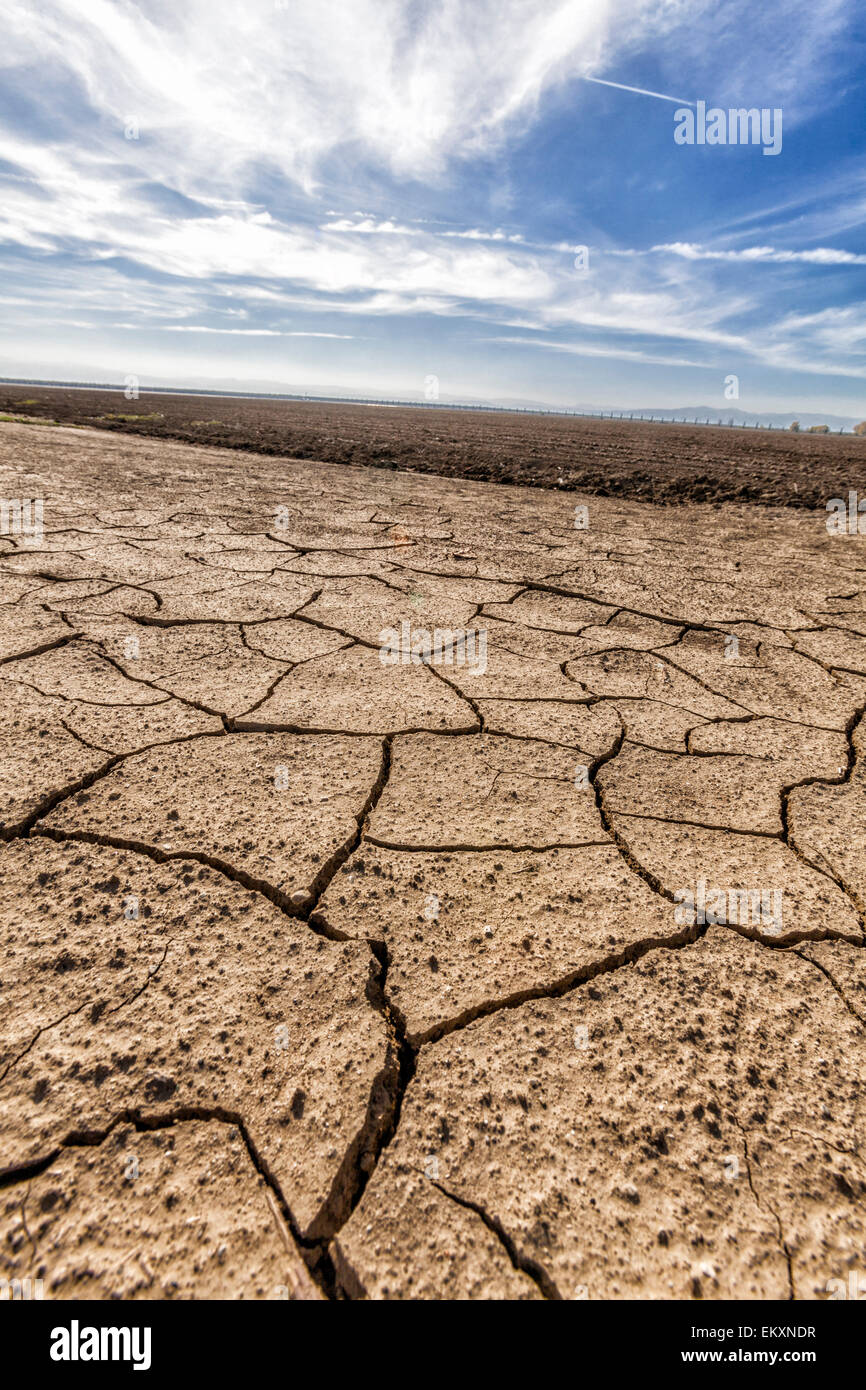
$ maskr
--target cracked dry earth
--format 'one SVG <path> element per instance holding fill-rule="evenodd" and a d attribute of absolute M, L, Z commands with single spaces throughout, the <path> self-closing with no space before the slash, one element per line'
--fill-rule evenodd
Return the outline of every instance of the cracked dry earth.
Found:
<path fill-rule="evenodd" d="M 589 497 L 589 529 L 574 529 L 574 499 L 563 494 L 254 456 L 80 430 L 0 426 L 0 494 L 46 499 L 44 539 L 0 538 L 2 758 L 0 967 L 0 1276 L 43 1279 L 46 1298 L 814 1299 L 863 1264 L 866 1229 L 866 857 L 866 550 L 860 538 L 829 538 L 822 513 L 693 505 L 675 510 Z M 380 631 L 485 629 L 487 667 L 380 662 Z M 700 884 L 782 894 L 779 915 L 690 920 L 681 897 Z"/>

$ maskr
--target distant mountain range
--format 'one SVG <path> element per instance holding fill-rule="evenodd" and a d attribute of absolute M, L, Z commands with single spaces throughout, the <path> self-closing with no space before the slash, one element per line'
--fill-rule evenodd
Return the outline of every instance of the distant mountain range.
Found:
<path fill-rule="evenodd" d="M 750 412 L 737 409 L 702 406 L 686 406 L 674 410 L 644 409 L 624 413 L 647 417 L 652 416 L 656 419 L 694 421 L 726 424 L 733 419 L 734 425 L 757 426 L 771 426 L 775 428 L 787 428 L 794 421 L 799 421 L 802 430 L 814 424 L 826 424 L 833 430 L 849 430 L 864 417 L 848 416 L 806 411 L 772 412 Z"/>
<path fill-rule="evenodd" d="M 802 431 L 814 424 L 826 424 L 833 430 L 850 430 L 866 416 L 866 405 L 862 416 L 848 416 L 808 411 L 770 412 L 749 412 L 738 408 L 701 405 L 687 405 L 675 408 L 643 407 L 602 407 L 596 404 L 577 403 L 572 407 L 555 406 L 536 401 L 510 398 L 496 400 L 464 402 L 496 409 L 525 410 L 619 418 L 692 423 L 728 424 L 732 421 L 735 426 L 786 428 L 794 421 L 799 421 Z"/>

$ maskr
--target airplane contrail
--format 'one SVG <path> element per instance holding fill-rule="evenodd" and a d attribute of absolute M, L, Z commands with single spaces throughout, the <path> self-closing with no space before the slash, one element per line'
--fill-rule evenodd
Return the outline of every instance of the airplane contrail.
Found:
<path fill-rule="evenodd" d="M 694 106 L 695 103 L 656 92 L 610 81 L 591 77 L 584 77 L 583 80 L 638 94 L 646 95 L 667 101 L 673 102 L 679 105 Z"/>

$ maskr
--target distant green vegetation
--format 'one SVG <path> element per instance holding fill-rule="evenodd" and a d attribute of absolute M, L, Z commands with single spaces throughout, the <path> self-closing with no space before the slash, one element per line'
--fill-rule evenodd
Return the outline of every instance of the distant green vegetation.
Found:
<path fill-rule="evenodd" d="M 56 419 L 27 415 L 21 415 L 6 413 L 0 413 L 0 422 L 26 423 L 40 425 L 56 425 L 59 423 Z"/>
<path fill-rule="evenodd" d="M 140 412 L 127 414 L 119 413 L 110 413 L 96 417 L 102 420 L 113 420 L 125 422 L 133 422 L 137 421 L 148 422 L 164 419 L 164 413 L 153 413 L 147 414 Z"/>

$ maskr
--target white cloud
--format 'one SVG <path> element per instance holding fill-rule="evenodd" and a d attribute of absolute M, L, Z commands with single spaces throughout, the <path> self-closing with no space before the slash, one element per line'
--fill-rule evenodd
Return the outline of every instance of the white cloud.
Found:
<path fill-rule="evenodd" d="M 314 338 L 352 340 L 355 335 L 333 333 L 316 331 L 257 329 L 220 328 L 201 325 L 157 325 L 157 331 L 261 337 Z M 112 326 L 127 330 L 141 331 L 142 323 L 126 322 L 116 322 Z M 94 327 L 86 324 L 81 326 Z"/>
<path fill-rule="evenodd" d="M 838 249 L 822 247 L 804 250 L 777 249 L 770 246 L 757 246 L 728 250 L 715 250 L 691 243 L 667 243 L 651 247 L 652 252 L 665 252 L 690 260 L 724 261 L 753 263 L 764 262 L 780 264 L 799 263 L 823 266 L 856 265 L 866 265 L 866 256 Z"/>
<path fill-rule="evenodd" d="M 543 92 L 558 81 L 593 71 L 620 43 L 619 34 L 658 25 L 658 7 L 649 0 L 557 0 L 541 5 L 525 0 L 441 0 L 434 6 L 419 7 L 408 0 L 246 0 L 190 0 L 143 9 L 106 0 L 44 0 L 36 27 L 31 0 L 8 0 L 4 17 L 5 63 L 34 60 L 78 75 L 92 104 L 119 130 L 135 120 L 142 141 L 156 142 L 195 183 L 213 186 L 239 176 L 245 165 L 260 160 L 311 187 L 322 159 L 340 147 L 353 146 L 402 177 L 430 177 L 442 172 L 453 158 L 494 145 L 511 122 L 530 116 Z"/>
<path fill-rule="evenodd" d="M 568 354 L 593 358 L 601 358 L 680 367 L 701 367 L 707 364 L 692 359 L 670 356 L 622 347 L 606 347 L 596 344 L 569 343 L 521 336 L 504 336 L 487 340 L 498 343 L 541 348 Z"/>

